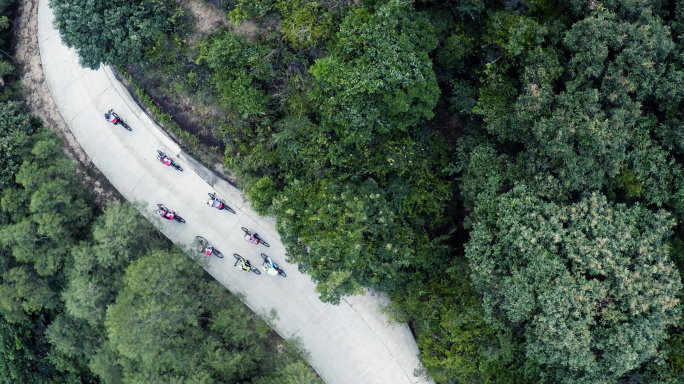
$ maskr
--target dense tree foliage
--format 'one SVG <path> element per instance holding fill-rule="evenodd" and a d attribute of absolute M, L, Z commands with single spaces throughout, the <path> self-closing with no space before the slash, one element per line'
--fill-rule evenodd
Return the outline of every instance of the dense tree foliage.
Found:
<path fill-rule="evenodd" d="M 168 382 L 181 379 L 191 382 L 231 382 L 262 376 L 259 380 L 285 382 L 297 377 L 308 383 L 321 383 L 320 379 L 311 374 L 310 368 L 293 358 L 292 349 L 279 358 L 272 355 L 262 346 L 271 337 L 268 326 L 242 305 L 237 297 L 225 294 L 225 288 L 209 277 L 182 253 L 169 253 L 157 251 L 149 254 L 130 265 L 124 277 L 124 286 L 115 303 L 107 309 L 105 324 L 112 349 L 120 355 L 118 361 L 123 372 L 123 383 Z M 274 376 L 276 368 L 289 372 L 284 376 Z"/>
<path fill-rule="evenodd" d="M 173 29 L 176 19 L 182 16 L 182 11 L 174 2 L 161 0 L 130 1 L 126 0 L 116 1 L 75 1 L 51 0 L 50 4 L 55 16 L 55 26 L 60 31 L 62 40 L 67 46 L 76 48 L 83 66 L 96 69 L 103 63 L 120 65 L 138 61 L 143 54 L 151 49 L 166 49 L 164 41 L 166 33 Z"/>
<path fill-rule="evenodd" d="M 278 130 L 278 169 L 271 177 L 275 178 L 274 188 L 282 187 L 282 192 L 274 197 L 268 211 L 276 215 L 289 258 L 314 277 L 324 300 L 337 302 L 342 294 L 359 292 L 361 286 L 389 289 L 400 286 L 418 272 L 436 266 L 443 258 L 443 247 L 430 241 L 430 233 L 446 221 L 445 206 L 452 193 L 452 185 L 438 174 L 440 165 L 429 158 L 444 149 L 444 141 L 417 125 L 421 118 L 430 117 L 439 93 L 428 55 L 437 42 L 430 35 L 431 29 L 424 16 L 399 1 L 383 5 L 374 15 L 362 10 L 350 13 L 342 23 L 330 56 L 317 61 L 311 69 L 315 112 L 310 119 L 300 117 L 283 120 Z M 258 193 L 263 194 L 263 188 L 257 183 Z"/>
<path fill-rule="evenodd" d="M 440 382 L 509 383 L 513 382 L 658 383 L 675 382 L 684 378 L 684 326 L 680 318 L 681 274 L 684 267 L 684 183 L 682 126 L 684 1 L 469 0 L 409 2 L 398 0 L 338 1 L 240 0 L 222 3 L 233 23 L 250 18 L 262 23 L 255 36 L 247 37 L 225 30 L 213 32 L 191 47 L 178 42 L 172 52 L 149 48 L 142 67 L 159 69 L 171 89 L 181 90 L 198 104 L 219 106 L 224 113 L 211 122 L 212 135 L 225 145 L 225 165 L 237 174 L 239 183 L 259 213 L 274 215 L 289 258 L 316 281 L 322 300 L 337 303 L 342 296 L 369 288 L 388 292 L 395 301 L 387 311 L 395 320 L 411 322 L 427 373 Z M 180 41 L 172 33 L 164 41 Z"/>
<path fill-rule="evenodd" d="M 7 147 L 9 157 L 24 161 L 15 176 L 16 185 L 3 189 L 0 237 L 5 256 L 2 265 L 2 275 L 0 311 L 6 320 L 12 322 L 27 321 L 29 315 L 45 309 L 55 309 L 59 304 L 59 299 L 53 285 L 61 278 L 60 273 L 69 256 L 71 249 L 81 237 L 92 215 L 88 197 L 78 184 L 78 178 L 71 160 L 64 156 L 61 143 L 52 133 L 35 126 L 35 119 L 21 110 L 17 104 L 0 104 L 9 122 L 17 122 L 14 145 Z"/>
<path fill-rule="evenodd" d="M 0 102 L 4 102 L 10 100 L 18 100 L 22 98 L 25 92 L 22 84 L 17 80 L 16 63 L 14 57 L 11 55 L 17 42 L 14 32 L 13 23 L 19 3 L 15 0 L 4 0 L 0 2 Z"/>
<path fill-rule="evenodd" d="M 401 297 L 396 297 L 388 313 L 394 321 L 403 322 L 414 321 L 418 345 L 422 352 L 421 359 L 427 373 L 438 382 L 455 381 L 461 383 L 503 383 L 532 382 L 536 379 L 534 367 L 525 366 L 524 355 L 516 333 L 505 329 L 497 329 L 488 322 L 481 302 L 481 295 L 472 289 L 469 277 L 470 270 L 464 259 L 447 268 L 441 278 L 432 280 L 429 284 L 414 282 L 401 292 Z"/>
<path fill-rule="evenodd" d="M 18 103 L 0 103 L 0 112 L 5 138 L 1 153 L 8 167 L 4 171 L 7 178 L 2 190 L 0 218 L 0 331 L 0 345 L 3 355 L 3 365 L 0 371 L 0 381 L 9 383 L 20 382 L 32 383 L 55 382 L 89 382 L 89 375 L 78 372 L 60 372 L 48 358 L 50 345 L 45 338 L 45 329 L 61 306 L 59 298 L 59 288 L 63 281 L 64 266 L 69 263 L 71 248 L 83 238 L 92 215 L 89 196 L 79 187 L 79 182 L 73 162 L 65 157 L 60 140 L 52 133 L 41 127 L 38 120 L 24 111 Z"/>
<path fill-rule="evenodd" d="M 43 319 L 37 317 L 31 320 L 18 323 L 10 323 L 0 317 L 0 383 L 12 383 L 17 382 L 33 384 L 50 382 L 50 378 L 57 373 L 53 365 L 49 363 L 45 357 L 49 347 L 40 333 L 41 328 L 44 327 Z"/>
<path fill-rule="evenodd" d="M 230 33 L 221 33 L 200 42 L 198 62 L 206 58 L 207 65 L 212 71 L 212 81 L 220 95 L 219 99 L 223 107 L 243 118 L 247 119 L 251 116 L 263 114 L 266 110 L 267 95 L 257 83 L 269 80 L 272 71 L 264 57 L 269 53 L 267 47 L 251 43 L 244 37 Z"/>
<path fill-rule="evenodd" d="M 483 295 L 483 305 L 489 320 L 497 329 L 525 331 L 525 349 L 527 356 L 546 368 L 545 374 L 554 382 L 599 382 L 613 381 L 658 354 L 658 347 L 667 337 L 666 328 L 675 324 L 680 313 L 679 298 L 682 286 L 679 274 L 669 258 L 665 242 L 671 235 L 672 221 L 664 211 L 654 213 L 637 205 L 628 208 L 623 205 L 612 206 L 598 192 L 585 196 L 574 204 L 563 206 L 542 201 L 521 186 L 499 197 L 479 196 L 483 204 L 472 214 L 475 222 L 466 251 L 472 269 L 473 284 Z"/>
<path fill-rule="evenodd" d="M 9 103 L 1 110 L 0 125 L 2 145 L 2 163 L 0 166 L 0 188 L 3 190 L 15 185 L 15 175 L 19 169 L 22 161 L 22 155 L 16 150 L 25 143 L 26 137 L 34 133 L 40 126 L 38 119 L 21 112 L 21 107 L 19 103 Z"/>
<path fill-rule="evenodd" d="M 342 144 L 352 143 L 371 144 L 376 135 L 395 130 L 405 130 L 416 125 L 423 118 L 431 118 L 439 95 L 436 79 L 428 53 L 436 47 L 437 40 L 432 26 L 424 15 L 416 13 L 406 2 L 392 1 L 386 5 L 382 5 L 372 14 L 364 9 L 357 10 L 346 17 L 340 26 L 334 44 L 330 49 L 329 55 L 317 61 L 310 69 L 317 82 L 315 98 L 321 100 L 321 125 L 336 129 Z"/>

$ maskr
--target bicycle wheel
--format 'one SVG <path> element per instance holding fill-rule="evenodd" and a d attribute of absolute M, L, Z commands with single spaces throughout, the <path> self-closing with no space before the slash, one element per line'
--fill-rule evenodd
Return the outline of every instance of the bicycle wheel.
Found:
<path fill-rule="evenodd" d="M 235 253 L 232 255 L 239 261 L 242 257 L 239 255 Z"/>
<path fill-rule="evenodd" d="M 224 206 L 221 208 L 224 210 L 226 210 L 234 214 L 236 214 L 236 212 L 231 208 L 224 203 Z"/>
<path fill-rule="evenodd" d="M 268 261 L 268 256 L 266 254 L 262 253 L 260 255 L 263 260 L 264 263 L 267 263 Z"/>
<path fill-rule="evenodd" d="M 251 231 L 244 227 L 241 227 L 242 230 L 247 234 L 251 234 Z"/>
<path fill-rule="evenodd" d="M 129 131 L 133 131 L 132 130 L 127 124 L 122 121 L 121 124 L 123 127 Z"/>
<path fill-rule="evenodd" d="M 259 269 L 255 267 L 250 265 L 251 271 L 256 274 L 259 275 L 262 273 L 258 270 Z"/>
<path fill-rule="evenodd" d="M 160 208 L 158 209 L 164 210 L 165 208 L 163 204 L 158 204 L 156 205 Z"/>
<path fill-rule="evenodd" d="M 258 239 L 259 243 L 260 244 L 264 245 L 266 247 L 270 247 L 270 245 L 261 239 Z"/>
<path fill-rule="evenodd" d="M 212 193 L 208 193 L 208 194 L 210 198 L 210 199 L 215 200 L 216 200 L 216 195 Z"/>
<path fill-rule="evenodd" d="M 283 277 L 286 277 L 286 275 L 284 271 L 282 271 L 282 270 L 279 265 L 277 269 L 279 275 Z"/>
<path fill-rule="evenodd" d="M 214 248 L 212 254 L 219 258 L 224 258 L 224 255 L 219 251 L 215 249 Z"/>
<path fill-rule="evenodd" d="M 186 222 L 182 217 L 178 216 L 176 216 L 176 221 L 180 222 L 181 223 L 186 223 Z"/>
<path fill-rule="evenodd" d="M 157 150 L 158 154 L 160 157 L 164 157 L 165 156 L 163 152 L 159 150 Z"/>

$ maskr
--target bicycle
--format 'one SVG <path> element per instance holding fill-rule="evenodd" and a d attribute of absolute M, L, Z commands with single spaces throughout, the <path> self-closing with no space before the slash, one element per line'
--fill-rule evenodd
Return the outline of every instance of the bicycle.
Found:
<path fill-rule="evenodd" d="M 233 256 L 237 259 L 234 265 L 236 267 L 238 263 L 242 262 L 242 263 L 250 268 L 250 271 L 258 275 L 262 274 L 261 273 L 256 267 L 252 266 L 249 260 L 244 259 L 241 255 L 234 253 Z"/>
<path fill-rule="evenodd" d="M 197 252 L 209 255 L 213 255 L 219 258 L 223 258 L 224 257 L 222 253 L 214 248 L 206 239 L 200 236 L 196 236 L 195 240 Z M 209 251 L 209 253 L 206 252 Z"/>

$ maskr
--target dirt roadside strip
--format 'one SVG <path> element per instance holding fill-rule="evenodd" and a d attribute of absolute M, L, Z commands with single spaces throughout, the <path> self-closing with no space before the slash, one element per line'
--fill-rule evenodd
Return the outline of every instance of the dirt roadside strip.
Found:
<path fill-rule="evenodd" d="M 408 327 L 404 324 L 393 327 L 387 325 L 387 318 L 377 310 L 389 300 L 383 295 L 350 296 L 338 306 L 321 303 L 309 276 L 299 273 L 295 266 L 284 263 L 285 250 L 275 229 L 275 219 L 259 217 L 244 203 L 240 192 L 182 153 L 177 145 L 143 112 L 107 67 L 96 71 L 80 68 L 75 50 L 66 49 L 52 23 L 53 17 L 47 0 L 40 0 L 38 8 L 38 40 L 43 72 L 53 98 L 61 115 L 81 147 L 94 164 L 126 199 L 147 204 L 146 216 L 158 202 L 176 210 L 187 220 L 186 224 L 168 222 L 161 224 L 161 231 L 174 242 L 190 245 L 197 234 L 205 237 L 225 255 L 238 253 L 258 265 L 260 252 L 268 254 L 275 262 L 283 263 L 287 278 L 263 275 L 246 274 L 234 268 L 232 257 L 207 259 L 206 270 L 233 293 L 241 293 L 246 304 L 256 312 L 265 316 L 274 308 L 279 316 L 273 322 L 274 329 L 285 338 L 297 337 L 310 355 L 309 362 L 327 383 L 353 384 L 370 383 L 386 384 L 420 383 L 426 381 L 412 374 L 419 367 L 417 347 Z M 238 214 L 209 209 L 206 205 L 207 192 L 217 191 Z M 185 171 L 180 173 L 155 161 L 156 150 L 163 150 L 177 158 Z M 244 242 L 240 226 L 257 231 L 270 244 L 269 248 Z M 132 128 L 131 132 L 105 122 L 102 114 L 112 107 Z"/>

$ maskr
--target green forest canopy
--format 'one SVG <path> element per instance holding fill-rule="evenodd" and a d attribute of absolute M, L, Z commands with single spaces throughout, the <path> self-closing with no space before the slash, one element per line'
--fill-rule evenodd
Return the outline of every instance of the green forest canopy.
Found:
<path fill-rule="evenodd" d="M 185 382 L 218 383 L 241 381 L 263 384 L 290 382 L 314 384 L 323 382 L 300 356 L 296 343 L 281 339 L 239 300 L 201 269 L 198 263 L 174 246 L 130 204 L 111 203 L 101 211 L 94 206 L 91 195 L 83 188 L 73 161 L 65 156 L 62 143 L 56 135 L 42 127 L 38 119 L 24 111 L 20 102 L 0 103 L 0 158 L 6 165 L 0 175 L 2 183 L 0 206 L 0 383 L 44 384 Z"/>
<path fill-rule="evenodd" d="M 123 70 L 144 51 L 145 62 L 137 66 L 162 75 L 168 87 L 189 96 L 197 105 L 219 105 L 224 113 L 212 123 L 212 135 L 224 145 L 224 164 L 238 174 L 238 181 L 259 213 L 275 216 L 289 259 L 316 281 L 322 300 L 334 303 L 365 288 L 388 292 L 395 300 L 387 310 L 397 321 L 412 321 L 427 373 L 440 382 L 507 383 L 511 382 L 660 383 L 684 380 L 684 339 L 681 316 L 681 272 L 684 267 L 684 120 L 681 112 L 684 100 L 684 1 L 464 0 L 410 2 L 387 0 L 305 2 L 298 0 L 241 0 L 221 3 L 233 22 L 254 18 L 263 27 L 256 37 L 243 37 L 224 28 L 189 46 L 185 37 L 192 21 L 175 7 L 161 7 L 155 2 L 117 2 L 117 13 L 150 12 L 143 41 L 112 60 L 109 45 L 86 42 L 93 29 L 81 15 L 84 8 L 72 0 L 53 0 L 59 30 L 66 42 L 78 49 L 85 64 L 108 62 Z M 125 33 L 138 44 L 138 29 L 98 30 L 100 40 L 118 42 Z M 107 11 L 89 6 L 88 10 L 104 17 Z"/>

